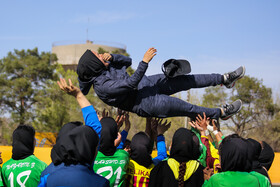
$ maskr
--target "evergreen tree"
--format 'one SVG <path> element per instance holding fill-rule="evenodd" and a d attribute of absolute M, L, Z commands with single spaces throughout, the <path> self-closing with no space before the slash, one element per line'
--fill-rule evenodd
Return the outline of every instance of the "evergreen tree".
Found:
<path fill-rule="evenodd" d="M 226 121 L 222 124 L 225 124 L 229 130 L 242 136 L 246 136 L 256 128 L 262 126 L 266 126 L 267 122 L 273 119 L 274 115 L 278 110 L 277 105 L 273 103 L 272 92 L 271 88 L 267 88 L 267 87 L 263 85 L 262 81 L 253 77 L 245 76 L 236 83 L 235 87 L 230 90 L 226 91 L 224 87 L 219 87 L 207 88 L 206 92 L 203 96 L 203 105 L 207 107 L 218 107 L 222 106 L 226 102 L 232 102 L 237 99 L 241 99 L 243 103 L 243 106 L 241 111 L 235 115 L 229 120 Z"/>
<path fill-rule="evenodd" d="M 55 79 L 56 75 L 54 71 L 57 66 L 51 63 L 56 60 L 56 56 L 50 53 L 43 52 L 39 53 L 37 48 L 33 49 L 23 50 L 14 50 L 14 52 L 9 52 L 7 56 L 0 60 L 0 88 L 1 106 L 0 108 L 4 114 L 11 114 L 11 117 L 15 123 L 21 124 L 28 123 L 34 118 L 33 111 L 34 107 L 33 106 L 37 103 L 39 98 L 44 96 L 44 90 L 47 84 L 50 79 Z"/>

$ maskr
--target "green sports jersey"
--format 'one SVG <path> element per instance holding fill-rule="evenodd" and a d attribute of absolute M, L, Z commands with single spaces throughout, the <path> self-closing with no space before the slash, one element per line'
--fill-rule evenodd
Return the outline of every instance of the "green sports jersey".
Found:
<path fill-rule="evenodd" d="M 32 155 L 24 159 L 18 160 L 11 159 L 4 163 L 2 169 L 2 174 L 4 182 L 8 187 L 33 187 L 37 186 L 40 180 L 40 176 L 42 171 L 47 167 L 47 164 L 40 160 L 36 157 Z"/>
<path fill-rule="evenodd" d="M 4 186 L 2 178 L 2 167 L 0 165 L 0 187 Z"/>
<path fill-rule="evenodd" d="M 250 174 L 258 178 L 259 182 L 261 187 L 264 186 L 262 187 L 271 186 L 269 179 L 265 176 L 255 171 L 251 171 L 253 172 L 250 172 Z"/>
<path fill-rule="evenodd" d="M 103 153 L 99 152 L 98 153 L 95 160 L 94 166 L 93 168 L 96 173 L 104 177 L 109 180 L 110 184 L 111 187 L 124 186 L 125 184 L 125 180 L 127 167 L 129 162 L 129 155 L 126 151 L 119 149 L 118 148 L 114 155 L 110 156 L 105 156 Z"/>
<path fill-rule="evenodd" d="M 268 179 L 263 175 L 259 174 L 255 172 L 248 173 L 248 172 L 228 171 L 215 174 L 208 180 L 205 180 L 203 187 L 226 187 L 224 186 L 231 187 L 241 186 L 250 187 L 269 187 L 271 186 Z"/>

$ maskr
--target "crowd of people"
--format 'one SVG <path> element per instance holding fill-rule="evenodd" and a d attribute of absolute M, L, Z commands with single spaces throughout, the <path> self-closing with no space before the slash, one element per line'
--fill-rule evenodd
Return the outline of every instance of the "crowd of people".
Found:
<path fill-rule="evenodd" d="M 126 80 L 126 85 L 112 83 L 105 78 L 108 74 L 105 69 L 107 64 L 101 60 L 122 61 L 122 57 L 115 55 L 101 55 L 87 51 L 80 68 L 85 71 L 80 73 L 79 80 L 83 85 L 82 90 L 62 78 L 58 82 L 59 88 L 69 95 L 75 97 L 82 111 L 84 122 L 76 121 L 65 124 L 57 135 L 56 142 L 51 151 L 51 158 L 52 162 L 49 166 L 34 156 L 35 138 L 35 129 L 28 125 L 19 125 L 13 133 L 12 158 L 2 165 L 0 186 L 13 186 L 28 187 L 37 186 L 44 187 L 67 186 L 81 187 L 92 186 L 131 187 L 198 186 L 224 186 L 269 187 L 271 183 L 268 172 L 274 158 L 274 153 L 271 147 L 264 141 L 259 142 L 253 139 L 245 139 L 234 134 L 225 137 L 220 130 L 219 118 L 226 119 L 240 110 L 242 103 L 238 101 L 223 108 L 209 109 L 189 104 L 158 93 L 154 95 L 145 89 L 145 85 L 154 78 L 157 83 L 165 79 L 160 75 L 147 80 L 141 87 L 140 95 L 134 95 L 135 92 L 126 92 L 128 84 L 133 89 L 140 82 L 135 79 L 141 80 L 147 68 L 147 64 L 155 55 L 156 50 L 152 48 L 147 51 L 132 80 Z M 85 96 L 91 85 L 85 80 L 94 82 L 95 89 L 104 102 L 113 105 L 119 105 L 119 100 L 127 98 L 129 102 L 125 102 L 119 109 L 125 109 L 146 117 L 146 130 L 136 133 L 130 141 L 127 138 L 131 125 L 128 112 L 119 110 L 117 119 L 112 118 L 104 111 L 99 115 Z M 201 85 L 193 85 L 197 87 L 216 85 L 222 83 L 231 88 L 235 81 L 243 76 L 245 71 L 242 66 L 232 74 L 214 74 L 207 76 L 197 75 L 188 80 L 187 76 L 182 79 L 194 84 L 200 78 Z M 190 123 L 191 129 L 183 128 L 177 129 L 173 136 L 171 145 L 168 153 L 164 135 L 171 125 L 165 120 L 153 117 L 164 117 L 181 115 L 181 112 L 192 119 Z M 178 91 L 186 89 L 177 84 L 178 88 L 171 89 L 174 80 L 164 80 L 170 83 L 159 85 L 161 89 L 148 85 L 149 89 L 156 88 L 156 92 L 165 90 L 168 95 Z M 90 68 L 95 71 L 94 77 L 86 77 Z M 92 67 L 85 67 L 88 59 L 92 60 Z M 122 67 L 117 67 L 109 73 L 120 72 Z M 151 154 L 155 147 L 157 151 L 157 156 L 153 158 Z M 123 66 L 128 67 L 130 62 L 126 58 Z M 97 80 L 100 73 L 104 76 L 101 80 Z M 122 96 L 112 92 L 117 90 Z M 105 81 L 100 86 L 98 81 Z M 108 86 L 104 92 L 104 84 Z M 121 126 L 125 127 L 120 133 Z M 117 86 L 113 90 L 111 86 Z M 131 99 L 135 99 L 132 104 Z M 172 102 L 172 107 L 168 106 Z"/>
<path fill-rule="evenodd" d="M 21 125 L 16 128 L 13 134 L 13 143 L 12 158 L 2 165 L 2 186 L 27 186 L 140 186 L 242 186 L 272 186 L 267 170 L 268 171 L 274 159 L 274 152 L 266 142 L 259 142 L 253 139 L 244 139 L 235 134 L 224 137 L 220 130 L 218 120 L 208 118 L 205 114 L 199 115 L 190 122 L 192 129 L 180 128 L 173 135 L 170 151 L 168 156 L 164 135 L 169 128 L 171 124 L 161 119 L 151 118 L 146 118 L 146 127 L 145 132 L 137 132 L 130 141 L 126 139 L 131 125 L 129 117 L 129 113 L 120 111 L 116 120 L 104 112 L 99 117 L 94 108 L 80 90 L 72 84 L 70 79 L 68 84 L 62 78 L 59 83 L 60 88 L 70 95 L 75 97 L 81 108 L 85 124 L 78 121 L 66 123 L 61 129 L 51 152 L 52 163 L 48 166 L 33 155 L 35 144 L 35 131 L 33 127 L 26 125 Z M 154 143 L 156 141 L 157 157 L 152 158 L 151 154 L 153 150 Z M 119 132 L 120 126 L 124 123 L 124 130 Z M 215 135 L 216 142 L 212 139 L 211 134 Z"/>

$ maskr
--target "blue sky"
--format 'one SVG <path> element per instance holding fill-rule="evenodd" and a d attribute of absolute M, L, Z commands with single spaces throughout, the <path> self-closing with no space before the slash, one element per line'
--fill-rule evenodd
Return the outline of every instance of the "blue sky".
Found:
<path fill-rule="evenodd" d="M 127 51 L 133 59 L 133 68 L 136 68 L 138 63 L 142 58 L 146 50 L 150 47 L 158 48 L 158 53 L 151 63 L 147 73 L 149 75 L 161 72 L 161 64 L 169 58 L 183 58 L 189 60 L 192 66 L 192 73 L 223 73 L 234 69 L 241 65 L 246 65 L 247 75 L 262 79 L 265 85 L 273 89 L 275 95 L 280 92 L 280 1 L 276 0 L 218 0 L 208 1 L 204 0 L 156 1 L 107 0 L 99 1 L 81 1 L 51 0 L 47 1 L 29 0 L 21 1 L 17 0 L 11 1 L 1 0 L 0 23 L 0 58 L 6 56 L 8 52 L 14 49 L 27 49 L 38 47 L 40 51 L 51 51 L 52 43 L 58 41 L 85 41 L 87 37 L 86 30 L 88 29 L 88 39 L 95 41 L 117 42 L 127 45 Z"/>

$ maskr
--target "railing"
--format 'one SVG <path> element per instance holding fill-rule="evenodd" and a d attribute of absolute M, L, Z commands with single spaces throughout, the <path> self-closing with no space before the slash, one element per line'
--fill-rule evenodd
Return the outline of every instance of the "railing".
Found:
<path fill-rule="evenodd" d="M 89 43 L 99 45 L 106 45 L 112 47 L 120 48 L 126 50 L 127 47 L 124 44 L 116 42 L 100 41 L 89 41 L 91 40 L 81 41 L 70 40 L 66 41 L 60 41 L 54 42 L 52 43 L 52 47 L 64 45 L 70 45 L 81 44 L 85 44 Z"/>

